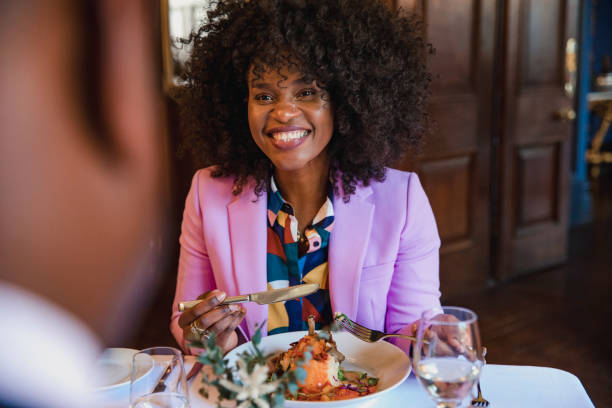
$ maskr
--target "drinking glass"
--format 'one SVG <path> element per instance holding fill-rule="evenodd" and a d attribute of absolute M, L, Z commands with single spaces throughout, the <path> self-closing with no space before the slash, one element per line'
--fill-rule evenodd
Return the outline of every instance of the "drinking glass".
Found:
<path fill-rule="evenodd" d="M 437 408 L 458 408 L 478 380 L 483 364 L 483 359 L 477 320 L 477 315 L 471 310 L 465 308 L 448 306 L 441 309 L 431 310 L 424 312 L 420 321 L 417 336 L 417 340 L 413 355 L 413 365 L 415 374 L 426 391 L 436 404 Z"/>
<path fill-rule="evenodd" d="M 132 367 L 130 381 L 130 408 L 190 408 L 189 397 L 182 353 L 178 349 L 170 347 L 152 347 L 134 354 L 132 361 Z M 142 367 L 148 365 L 153 367 L 144 376 Z"/>

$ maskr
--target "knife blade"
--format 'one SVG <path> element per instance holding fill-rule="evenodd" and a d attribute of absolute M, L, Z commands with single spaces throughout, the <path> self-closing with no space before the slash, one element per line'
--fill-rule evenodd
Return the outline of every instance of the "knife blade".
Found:
<path fill-rule="evenodd" d="M 271 290 L 249 294 L 230 297 L 225 298 L 221 305 L 250 302 L 251 301 L 263 305 L 297 298 L 309 295 L 315 292 L 319 289 L 319 284 L 315 283 L 311 283 L 307 284 L 304 284 L 292 286 L 285 288 Z M 182 312 L 202 302 L 202 300 L 195 300 L 193 301 L 187 301 L 179 302 L 178 309 Z"/>
<path fill-rule="evenodd" d="M 158 381 L 152 392 L 153 393 L 161 392 L 165 391 L 166 387 L 165 381 L 170 374 L 174 366 L 175 365 L 171 362 L 170 362 L 164 371 L 162 375 Z"/>

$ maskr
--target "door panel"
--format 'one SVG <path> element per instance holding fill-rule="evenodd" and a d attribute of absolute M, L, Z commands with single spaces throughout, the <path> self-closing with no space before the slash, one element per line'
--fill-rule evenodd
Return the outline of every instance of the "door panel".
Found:
<path fill-rule="evenodd" d="M 498 222 L 500 226 L 499 248 L 494 248 L 499 255 L 496 274 L 501 280 L 563 262 L 567 254 L 567 244 L 569 185 L 569 157 L 572 123 L 558 119 L 557 112 L 573 106 L 573 102 L 564 92 L 565 44 L 568 38 L 575 36 L 578 0 L 508 0 L 506 12 L 506 39 L 505 91 L 503 116 L 504 129 L 501 141 L 500 183 L 500 210 Z"/>
<path fill-rule="evenodd" d="M 436 221 L 440 235 L 445 238 L 445 246 L 442 250 L 448 250 L 448 247 L 465 240 L 464 245 L 470 245 L 470 202 L 472 194 L 470 194 L 470 177 L 472 176 L 470 156 L 459 156 L 446 159 L 441 159 L 422 163 L 420 171 L 422 175 L 421 180 L 428 189 L 428 199 L 435 204 Z M 449 195 L 453 197 L 452 201 L 447 199 Z"/>
<path fill-rule="evenodd" d="M 433 134 L 428 137 L 423 155 L 415 165 L 405 161 L 397 167 L 418 171 L 433 209 L 442 241 L 440 274 L 442 291 L 446 296 L 484 286 L 489 275 L 489 161 L 491 118 L 491 95 L 494 36 L 495 4 L 493 0 L 399 0 L 396 5 L 420 14 L 425 24 L 425 35 L 428 42 L 432 43 L 436 51 L 429 61 L 429 66 L 434 78 L 432 85 L 432 96 L 429 111 L 435 127 Z"/>
<path fill-rule="evenodd" d="M 559 154 L 558 143 L 548 145 L 537 145 L 532 147 L 526 146 L 520 149 L 516 165 L 518 173 L 516 178 L 518 195 L 516 212 L 517 218 L 516 224 L 518 232 L 543 223 L 554 223 L 558 221 L 558 196 L 556 187 L 558 183 L 557 177 L 560 171 L 558 166 L 559 160 Z"/>

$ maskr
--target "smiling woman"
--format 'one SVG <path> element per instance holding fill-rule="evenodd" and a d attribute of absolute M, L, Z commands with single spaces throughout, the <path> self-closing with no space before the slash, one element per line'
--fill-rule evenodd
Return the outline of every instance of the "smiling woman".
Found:
<path fill-rule="evenodd" d="M 182 228 L 178 280 L 171 328 L 180 345 L 187 349 L 189 341 L 215 331 L 217 344 L 227 351 L 255 332 L 255 326 L 267 321 L 261 332 L 271 334 L 307 329 L 308 316 L 314 316 L 317 328 L 330 323 L 335 310 L 366 326 L 390 332 L 409 331 L 423 310 L 439 306 L 438 257 L 439 239 L 432 211 L 416 174 L 387 169 L 408 148 L 417 144 L 427 129 L 426 102 L 430 77 L 423 64 L 428 48 L 421 39 L 419 23 L 372 0 L 227 0 L 216 3 L 198 32 L 191 36 L 192 55 L 185 67 L 185 86 L 179 98 L 182 108 L 182 129 L 186 137 L 183 147 L 201 162 L 216 165 L 196 172 L 186 203 Z M 282 288 L 304 283 L 317 283 L 320 289 L 308 296 L 266 306 L 247 304 L 246 309 L 221 304 L 225 296 Z M 204 301 L 181 315 L 177 308 L 178 302 L 199 297 Z"/>
<path fill-rule="evenodd" d="M 252 137 L 257 145 L 279 172 L 288 172 L 299 170 L 328 173 L 329 159 L 325 150 L 332 137 L 333 127 L 333 115 L 326 91 L 318 87 L 315 82 L 306 82 L 301 72 L 296 69 L 284 68 L 281 72 L 267 71 L 258 76 L 251 72 L 249 78 L 248 120 Z"/>

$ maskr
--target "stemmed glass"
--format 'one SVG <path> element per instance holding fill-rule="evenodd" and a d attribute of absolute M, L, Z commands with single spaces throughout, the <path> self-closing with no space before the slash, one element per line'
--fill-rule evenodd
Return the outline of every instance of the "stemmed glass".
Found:
<path fill-rule="evenodd" d="M 132 367 L 130 381 L 130 408 L 190 408 L 189 397 L 182 353 L 178 349 L 170 347 L 152 347 L 134 354 L 132 361 Z M 142 367 L 148 365 L 153 367 L 146 375 L 142 375 Z"/>
<path fill-rule="evenodd" d="M 415 374 L 429 395 L 435 401 L 437 408 L 452 408 L 459 407 L 479 378 L 481 369 L 484 364 L 477 320 L 477 315 L 469 309 L 458 307 L 444 307 L 440 309 L 430 310 L 423 313 L 418 329 L 417 340 L 413 355 L 413 364 Z"/>

